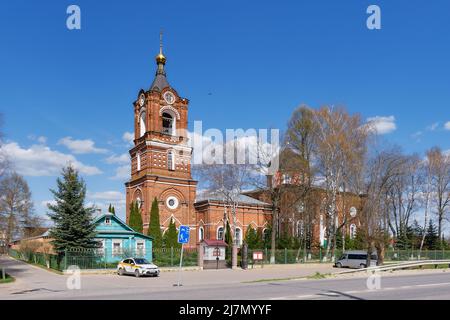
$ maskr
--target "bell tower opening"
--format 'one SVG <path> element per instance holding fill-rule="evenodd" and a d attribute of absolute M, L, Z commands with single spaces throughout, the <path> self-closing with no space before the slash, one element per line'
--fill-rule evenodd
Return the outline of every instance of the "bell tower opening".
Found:
<path fill-rule="evenodd" d="M 165 134 L 171 135 L 175 135 L 175 119 L 170 113 L 166 112 L 164 112 L 162 116 L 162 120 L 163 128 L 162 132 Z"/>

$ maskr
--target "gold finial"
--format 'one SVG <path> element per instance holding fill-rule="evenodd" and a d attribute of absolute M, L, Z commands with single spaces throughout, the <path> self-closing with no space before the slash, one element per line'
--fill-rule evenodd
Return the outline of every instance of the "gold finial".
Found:
<path fill-rule="evenodd" d="M 163 34 L 162 29 L 160 32 L 160 49 L 159 53 L 156 57 L 156 60 L 157 64 L 161 64 L 159 63 L 165 64 L 166 60 L 166 59 L 162 52 L 163 48 L 162 40 Z"/>

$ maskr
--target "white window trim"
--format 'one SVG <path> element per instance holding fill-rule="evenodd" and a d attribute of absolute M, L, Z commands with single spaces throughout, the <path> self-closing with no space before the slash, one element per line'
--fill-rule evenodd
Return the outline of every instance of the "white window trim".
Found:
<path fill-rule="evenodd" d="M 198 237 L 199 235 L 199 241 L 205 240 L 204 239 L 204 228 L 202 227 L 199 228 L 199 232 Z"/>
<path fill-rule="evenodd" d="M 168 170 L 175 171 L 175 152 L 172 150 L 168 150 L 167 155 L 167 164 Z M 171 161 L 169 166 L 169 164 L 169 157 L 171 157 Z"/>
<path fill-rule="evenodd" d="M 146 251 L 146 241 L 142 239 L 136 239 L 135 242 L 135 250 L 137 254 L 138 250 L 141 250 L 142 250 L 144 254 Z M 138 244 L 141 244 L 142 242 L 143 246 L 141 249 L 138 248 Z"/>
<path fill-rule="evenodd" d="M 225 237 L 225 228 L 221 226 L 217 228 L 216 233 L 216 239 L 219 240 L 226 240 L 224 239 Z M 222 229 L 222 239 L 219 238 L 219 230 Z"/>
<path fill-rule="evenodd" d="M 123 239 L 112 239 L 111 246 L 112 244 L 112 254 L 114 255 L 118 255 L 122 254 L 123 248 Z M 119 252 L 117 253 L 114 249 L 114 245 L 115 243 L 119 243 L 120 245 Z"/>
<path fill-rule="evenodd" d="M 111 217 L 105 217 L 105 225 L 111 225 L 112 224 L 111 221 Z M 110 220 L 109 221 L 109 222 L 106 221 Z"/>
<path fill-rule="evenodd" d="M 235 232 L 234 236 L 235 240 L 239 240 L 238 241 L 238 243 L 236 244 L 241 245 L 243 241 L 243 232 L 241 228 L 240 227 L 236 227 L 235 230 Z M 239 239 L 238 239 L 237 234 L 238 229 L 240 235 Z"/>
<path fill-rule="evenodd" d="M 146 131 L 146 111 L 142 111 L 139 116 L 139 137 L 145 136 L 144 135 Z"/>
<path fill-rule="evenodd" d="M 161 109 L 160 112 L 161 118 L 164 113 L 165 113 L 169 114 L 172 118 L 172 129 L 170 133 L 169 134 L 173 136 L 175 136 L 177 131 L 176 130 L 177 119 L 178 121 L 180 118 L 180 116 L 178 112 L 174 108 L 170 106 L 166 106 Z"/>
<path fill-rule="evenodd" d="M 136 157 L 137 159 L 137 171 L 140 171 L 141 169 L 141 156 L 140 152 L 138 152 Z"/>

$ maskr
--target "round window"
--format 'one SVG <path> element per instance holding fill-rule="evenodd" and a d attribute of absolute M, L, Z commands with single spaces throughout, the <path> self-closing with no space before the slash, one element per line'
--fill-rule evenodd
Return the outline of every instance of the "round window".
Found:
<path fill-rule="evenodd" d="M 173 196 L 169 197 L 168 197 L 166 201 L 166 204 L 168 208 L 173 210 L 177 208 L 179 202 L 177 198 Z"/>

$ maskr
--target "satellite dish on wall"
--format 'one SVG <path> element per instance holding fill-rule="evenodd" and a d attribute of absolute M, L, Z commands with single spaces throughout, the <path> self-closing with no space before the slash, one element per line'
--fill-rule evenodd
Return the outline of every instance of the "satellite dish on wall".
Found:
<path fill-rule="evenodd" d="M 355 207 L 351 207 L 350 210 L 350 215 L 353 219 L 357 214 L 357 209 Z"/>

